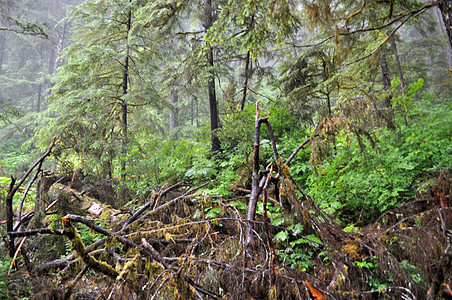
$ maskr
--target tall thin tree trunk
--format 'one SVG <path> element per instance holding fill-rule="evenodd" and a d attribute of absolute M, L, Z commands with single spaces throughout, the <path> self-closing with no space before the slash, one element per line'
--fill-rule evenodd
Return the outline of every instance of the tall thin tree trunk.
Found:
<path fill-rule="evenodd" d="M 173 90 L 171 93 L 169 98 L 170 102 L 172 105 L 172 109 L 170 110 L 169 119 L 169 129 L 171 137 L 171 139 L 177 139 L 177 135 L 173 133 L 174 129 L 178 126 L 178 108 L 177 106 L 179 97 L 178 96 L 178 92 L 176 87 L 175 86 Z"/>
<path fill-rule="evenodd" d="M 249 50 L 247 53 L 246 59 L 244 77 L 245 75 L 244 82 L 243 93 L 241 101 L 241 111 L 245 110 L 244 109 L 245 104 L 247 95 L 248 85 L 249 79 L 251 74 L 250 73 L 251 53 Z M 255 15 L 254 13 L 251 17 L 251 21 L 248 26 L 248 31 L 251 31 L 254 26 Z"/>
<path fill-rule="evenodd" d="M 438 28 L 439 33 L 441 34 L 441 38 L 445 38 L 448 41 L 447 37 L 447 33 L 445 27 L 442 17 L 441 10 L 437 7 L 433 7 L 432 9 L 434 10 L 433 14 L 437 22 Z M 443 44 L 444 53 L 448 68 L 452 68 L 452 48 L 450 47 L 448 42 L 445 42 Z"/>
<path fill-rule="evenodd" d="M 59 61 L 62 51 L 64 47 L 65 35 L 66 37 L 67 23 L 69 22 L 64 22 L 62 32 L 61 32 L 59 41 L 57 46 L 55 58 L 53 65 L 53 69 L 52 74 L 56 74 L 57 70 L 59 66 Z"/>
<path fill-rule="evenodd" d="M 36 111 L 38 114 L 41 110 L 42 94 L 42 83 L 39 83 L 38 88 L 38 94 L 36 107 Z"/>
<path fill-rule="evenodd" d="M 5 50 L 6 42 L 6 36 L 4 31 L 1 31 L 0 34 L 0 75 L 2 74 L 3 68 L 3 62 Z"/>
<path fill-rule="evenodd" d="M 123 158 L 121 161 L 121 172 L 124 177 L 125 175 L 126 164 L 125 157 L 127 153 L 128 137 L 128 126 L 127 101 L 123 98 L 121 105 L 122 110 L 122 114 L 121 127 L 123 135 L 122 142 L 122 147 L 121 151 Z M 129 9 L 127 22 L 127 26 L 126 55 L 123 70 L 123 79 L 122 83 L 123 95 L 127 95 L 128 91 L 129 69 L 129 55 L 130 47 L 128 43 L 128 38 L 131 28 L 131 18 L 132 16 L 131 11 Z"/>
<path fill-rule="evenodd" d="M 398 72 L 401 84 L 401 91 L 404 96 L 405 94 L 405 83 L 402 70 L 401 65 L 400 57 L 399 56 L 396 42 L 394 36 L 391 36 L 390 41 L 391 46 L 394 52 L 394 54 L 396 62 Z"/>
<path fill-rule="evenodd" d="M 221 148 L 219 139 L 216 132 L 219 127 L 219 116 L 216 96 L 215 85 L 215 77 L 213 52 L 213 46 L 208 45 L 209 48 L 207 52 L 207 65 L 209 69 L 208 89 L 209 103 L 210 114 L 211 136 L 211 152 L 214 153 L 218 152 Z M 212 26 L 213 22 L 212 0 L 206 0 L 205 7 L 205 12 L 204 16 L 205 20 L 204 26 L 206 31 Z"/>
<path fill-rule="evenodd" d="M 391 88 L 391 82 L 390 78 L 388 65 L 387 63 L 386 54 L 384 50 L 381 52 L 380 61 L 380 65 L 382 74 L 383 86 L 386 91 L 389 91 Z M 392 101 L 392 96 L 388 95 L 390 96 L 385 97 L 385 107 L 388 109 L 392 108 L 391 99 Z"/>
<path fill-rule="evenodd" d="M 190 116 L 191 115 L 190 123 L 193 128 L 194 122 L 194 99 L 192 99 L 191 104 L 191 108 L 190 106 L 191 112 Z"/>
<path fill-rule="evenodd" d="M 248 87 L 250 63 L 250 51 L 248 51 L 247 54 L 246 59 L 244 76 L 245 76 L 244 80 L 243 93 L 241 101 L 241 106 L 240 108 L 242 112 L 244 109 L 245 104 L 246 100 Z"/>
<path fill-rule="evenodd" d="M 390 78 L 388 65 L 387 62 L 385 50 L 383 49 L 381 53 L 380 60 L 380 65 L 382 74 L 383 86 L 385 90 L 389 92 L 391 88 L 391 82 Z M 392 107 L 392 97 L 393 96 L 389 95 L 385 97 L 385 107 L 388 111 L 388 113 L 390 120 L 389 122 L 393 122 L 394 118 L 394 113 Z"/>
<path fill-rule="evenodd" d="M 330 95 L 329 90 L 327 94 L 326 93 L 327 99 L 328 112 L 329 116 L 332 116 L 331 102 Z"/>
<path fill-rule="evenodd" d="M 3 63 L 5 51 L 6 45 L 6 36 L 4 31 L 1 31 L 0 34 L 0 75 L 2 74 L 3 70 Z M 2 98 L 2 92 L 0 89 L 0 101 Z"/>
<path fill-rule="evenodd" d="M 439 3 L 439 7 L 445 27 L 445 29 L 449 39 L 449 44 L 452 50 L 452 0 L 440 0 Z"/>

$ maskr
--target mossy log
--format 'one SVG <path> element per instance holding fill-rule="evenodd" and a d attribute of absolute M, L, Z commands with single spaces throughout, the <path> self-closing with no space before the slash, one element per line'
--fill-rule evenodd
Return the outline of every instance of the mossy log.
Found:
<path fill-rule="evenodd" d="M 74 227 L 73 227 L 68 219 L 63 217 L 62 219 L 64 232 L 65 236 L 71 241 L 72 249 L 75 250 L 80 257 L 87 266 L 95 270 L 103 273 L 113 278 L 117 278 L 119 274 L 113 267 L 104 262 L 97 260 L 86 251 L 85 246 L 82 240 L 80 235 Z"/>

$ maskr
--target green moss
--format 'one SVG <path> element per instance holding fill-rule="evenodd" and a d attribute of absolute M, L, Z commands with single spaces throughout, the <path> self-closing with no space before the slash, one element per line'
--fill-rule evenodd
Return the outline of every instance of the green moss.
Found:
<path fill-rule="evenodd" d="M 84 243 L 83 243 L 80 235 L 74 227 L 72 227 L 67 221 L 67 224 L 64 224 L 64 230 L 65 234 L 71 242 L 72 249 L 76 251 L 86 265 L 95 270 L 103 273 L 111 277 L 115 278 L 119 275 L 111 266 L 104 262 L 97 260 L 86 251 Z"/>

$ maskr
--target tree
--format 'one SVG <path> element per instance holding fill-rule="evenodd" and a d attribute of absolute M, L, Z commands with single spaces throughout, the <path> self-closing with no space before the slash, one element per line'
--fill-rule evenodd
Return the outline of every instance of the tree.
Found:
<path fill-rule="evenodd" d="M 216 132 L 219 127 L 219 116 L 217 104 L 216 92 L 215 83 L 214 60 L 214 53 L 212 45 L 208 44 L 206 53 L 207 59 L 207 66 L 209 71 L 208 86 L 208 91 L 210 114 L 211 140 L 212 145 L 211 149 L 213 154 L 221 150 L 221 146 Z M 214 11 L 212 3 L 212 0 L 206 0 L 204 10 L 204 26 L 206 31 L 210 29 L 213 23 L 214 19 Z"/>
<path fill-rule="evenodd" d="M 54 55 L 60 29 L 59 23 L 66 15 L 66 5 L 78 4 L 81 0 L 54 0 L 52 1 L 1 1 L 0 6 L 0 77 L 2 84 L 0 95 L 0 100 L 5 106 L 17 112 L 22 117 L 14 119 L 14 124 L 10 122 L 2 128 L 0 138 L 1 142 L 8 140 L 20 148 L 24 141 L 34 134 L 37 116 L 38 113 L 45 109 L 43 102 L 50 84 L 50 77 L 52 73 L 55 59 Z M 61 47 L 65 46 L 62 41 Z"/>
<path fill-rule="evenodd" d="M 72 10 L 72 21 L 78 23 L 74 25 L 74 42 L 64 50 L 62 58 L 65 63 L 59 69 L 50 99 L 53 113 L 56 113 L 54 125 L 50 130 L 56 130 L 66 137 L 61 147 L 66 148 L 68 152 L 86 156 L 87 162 L 91 160 L 94 166 L 94 173 L 101 177 L 106 176 L 111 177 L 114 170 L 113 161 L 118 159 L 121 174 L 125 176 L 126 166 L 126 156 L 131 139 L 130 130 L 130 114 L 138 107 L 144 107 L 155 102 L 155 91 L 152 86 L 152 65 L 149 57 L 153 55 L 148 46 L 150 35 L 147 28 L 134 27 L 134 13 L 145 3 L 141 1 L 124 1 L 119 2 L 99 1 L 86 2 Z M 86 134 L 80 135 L 73 131 L 76 126 Z M 120 144 L 120 157 L 114 149 Z"/>
<path fill-rule="evenodd" d="M 446 31 L 448 36 L 451 49 L 452 49 L 452 1 L 450 0 L 440 0 L 438 5 L 441 12 L 442 17 Z"/>

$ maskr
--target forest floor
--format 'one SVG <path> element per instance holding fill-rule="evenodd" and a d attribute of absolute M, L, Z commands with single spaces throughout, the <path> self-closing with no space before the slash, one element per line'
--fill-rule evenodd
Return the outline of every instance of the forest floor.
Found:
<path fill-rule="evenodd" d="M 200 191 L 211 182 L 198 186 L 180 182 L 149 194 L 144 202 L 137 200 L 115 210 L 107 203 L 117 196 L 112 182 L 104 181 L 93 184 L 84 184 L 75 177 L 49 174 L 41 179 L 41 213 L 36 210 L 23 215 L 22 229 L 15 227 L 16 260 L 3 284 L 2 296 L 19 298 L 28 293 L 36 299 L 294 299 L 424 299 L 451 298 L 452 265 L 450 196 L 452 189 L 452 172 L 443 171 L 426 191 L 413 195 L 413 200 L 383 214 L 373 223 L 363 227 L 341 224 L 323 213 L 316 204 L 315 200 L 305 196 L 298 199 L 300 207 L 292 212 L 285 211 L 270 199 L 262 212 L 258 210 L 254 222 L 247 222 L 246 211 L 238 203 L 245 203 L 249 197 L 244 194 L 227 199 L 219 196 L 210 196 Z M 269 221 L 275 215 L 284 216 L 279 222 Z M 251 241 L 247 241 L 246 231 L 251 226 Z"/>

